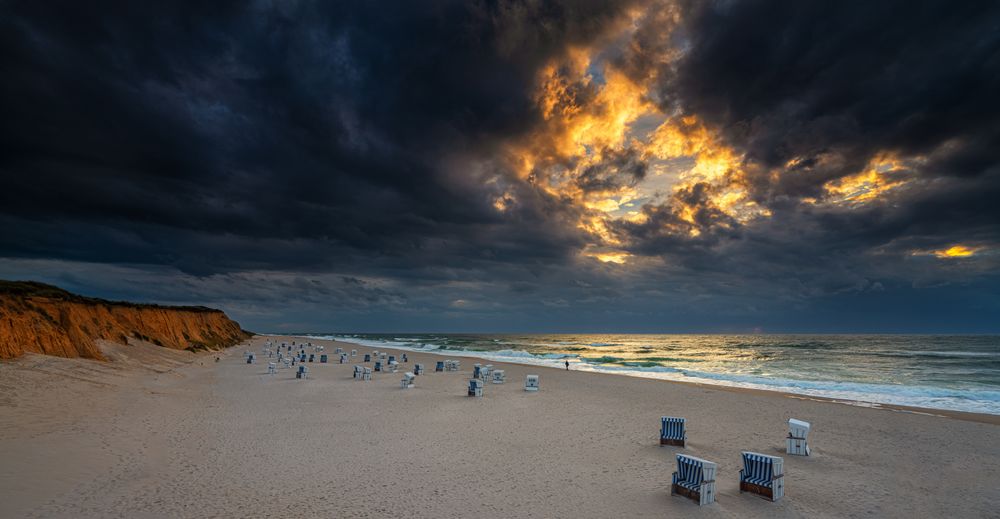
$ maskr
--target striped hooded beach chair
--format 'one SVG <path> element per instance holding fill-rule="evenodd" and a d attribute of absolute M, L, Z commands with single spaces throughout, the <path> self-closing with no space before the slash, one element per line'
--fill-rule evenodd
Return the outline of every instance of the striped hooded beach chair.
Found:
<path fill-rule="evenodd" d="M 706 460 L 677 453 L 677 469 L 672 476 L 671 495 L 682 495 L 690 498 L 700 505 L 710 504 L 715 501 L 715 476 L 717 468 L 717 464 Z"/>
<path fill-rule="evenodd" d="M 438 372 L 443 372 L 445 368 L 445 362 L 443 361 L 436 361 L 435 367 L 435 371 Z"/>
<path fill-rule="evenodd" d="M 744 468 L 740 472 L 740 492 L 750 492 L 759 495 L 772 501 L 776 501 L 783 497 L 784 489 L 783 458 L 751 452 L 743 451 L 742 456 Z"/>
<path fill-rule="evenodd" d="M 661 419 L 660 444 L 685 447 L 686 441 L 685 418 L 663 416 Z"/>
<path fill-rule="evenodd" d="M 415 375 L 419 375 L 423 374 L 424 368 L 422 363 L 415 363 L 414 366 L 413 374 Z"/>
<path fill-rule="evenodd" d="M 484 385 L 482 380 L 474 378 L 469 380 L 468 389 L 468 396 L 473 397 L 483 397 L 483 389 Z"/>

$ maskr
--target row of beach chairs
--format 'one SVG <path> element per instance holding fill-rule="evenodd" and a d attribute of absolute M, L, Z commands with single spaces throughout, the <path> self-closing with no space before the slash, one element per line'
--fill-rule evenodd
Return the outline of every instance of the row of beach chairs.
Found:
<path fill-rule="evenodd" d="M 750 492 L 775 502 L 784 496 L 784 485 L 783 458 L 749 451 L 741 451 L 743 467 L 740 471 L 740 492 Z M 717 465 L 713 462 L 684 454 L 677 454 L 677 470 L 672 474 L 671 494 L 689 497 L 701 505 L 712 503 L 715 499 L 715 478 Z M 795 419 L 788 419 L 789 431 L 786 441 L 786 453 L 796 455 L 809 455 L 808 436 L 811 428 L 810 423 Z M 684 418 L 674 417 L 661 417 L 660 445 L 685 446 L 687 437 L 685 427 L 686 423 Z"/>
<path fill-rule="evenodd" d="M 783 458 L 744 450 L 741 454 L 743 467 L 740 471 L 740 493 L 749 492 L 773 501 L 781 499 L 784 494 Z M 681 495 L 689 498 L 701 505 L 709 504 L 715 501 L 717 464 L 713 462 L 685 454 L 676 454 L 677 470 L 672 474 L 671 495 Z"/>
<path fill-rule="evenodd" d="M 473 397 L 482 397 L 485 384 L 487 380 L 485 377 L 471 378 L 468 383 L 468 396 Z M 539 379 L 538 375 L 527 375 L 525 381 L 524 391 L 535 392 L 539 390 Z M 495 384 L 503 384 L 505 381 L 505 372 L 502 370 L 494 370 L 492 373 L 492 382 Z"/>
<path fill-rule="evenodd" d="M 459 371 L 460 367 L 460 360 L 447 359 L 449 360 L 438 361 L 436 362 L 435 371 L 437 372 L 452 371 Z"/>

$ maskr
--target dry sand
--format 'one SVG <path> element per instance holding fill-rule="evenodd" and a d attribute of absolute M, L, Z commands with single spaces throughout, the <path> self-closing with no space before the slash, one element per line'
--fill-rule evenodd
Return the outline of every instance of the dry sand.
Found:
<path fill-rule="evenodd" d="M 474 359 L 463 357 L 461 373 L 433 373 L 434 355 L 412 353 L 399 374 L 377 374 L 371 383 L 351 380 L 352 365 L 309 363 L 310 379 L 296 380 L 290 368 L 266 376 L 267 359 L 245 365 L 242 346 L 228 350 L 216 364 L 213 354 L 190 354 L 141 344 L 129 346 L 102 345 L 114 362 L 106 363 L 29 355 L 0 365 L 0 517 L 633 517 L 1000 517 L 1000 417 L 977 415 L 944 416 L 858 407 L 776 393 L 738 391 L 644 379 L 495 363 L 507 372 L 507 385 L 487 385 L 484 399 L 464 396 Z M 786 497 L 776 504 L 738 491 L 739 451 L 744 449 L 781 455 L 788 416 L 813 422 L 813 457 L 785 456 Z M 719 462 L 717 503 L 703 507 L 668 492 L 677 451 Z M 686 449 L 658 446 L 659 416 L 667 414 L 687 417 L 690 443 Z M 401 390 L 399 380 L 415 361 L 429 368 L 412 390 Z M 541 392 L 522 391 L 526 373 L 541 375 Z M 365 353 L 373 348 L 345 345 Z"/>

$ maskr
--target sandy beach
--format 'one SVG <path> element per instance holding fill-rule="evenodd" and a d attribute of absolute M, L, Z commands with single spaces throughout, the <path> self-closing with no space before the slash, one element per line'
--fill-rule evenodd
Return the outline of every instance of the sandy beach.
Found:
<path fill-rule="evenodd" d="M 483 399 L 464 396 L 474 359 L 463 357 L 460 373 L 433 373 L 435 355 L 411 352 L 400 373 L 376 374 L 371 382 L 353 381 L 350 363 L 309 364 L 309 380 L 296 380 L 292 368 L 267 376 L 267 358 L 247 366 L 241 346 L 218 354 L 178 352 L 139 343 L 128 347 L 103 343 L 109 363 L 31 355 L 0 365 L 0 517 L 601 517 L 1000 517 L 1000 416 L 893 409 L 874 409 L 768 392 L 736 390 L 529 366 L 493 363 L 508 372 L 506 385 L 488 384 Z M 785 456 L 786 497 L 775 503 L 739 491 L 740 450 L 782 455 L 789 416 L 812 422 L 812 457 Z M 703 507 L 668 492 L 678 451 L 718 462 L 717 503 Z M 660 415 L 687 417 L 689 442 L 685 449 L 657 445 Z M 400 389 L 400 378 L 418 361 L 428 369 L 411 390 Z M 541 391 L 533 394 L 522 389 L 525 374 L 541 375 Z M 266 337 L 256 337 L 251 348 L 259 353 Z M 362 354 L 373 348 L 337 343 Z M 334 342 L 309 340 L 332 351 Z"/>

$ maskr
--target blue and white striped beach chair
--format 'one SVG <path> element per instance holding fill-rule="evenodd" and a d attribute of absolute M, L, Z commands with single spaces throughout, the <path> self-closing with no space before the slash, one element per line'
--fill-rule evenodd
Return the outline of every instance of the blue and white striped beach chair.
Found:
<path fill-rule="evenodd" d="M 740 472 L 740 491 L 754 493 L 775 502 L 783 496 L 784 490 L 783 458 L 751 452 L 742 451 L 743 467 Z"/>
<path fill-rule="evenodd" d="M 483 397 L 483 389 L 484 385 L 482 380 L 474 378 L 469 380 L 468 387 L 468 396 L 473 397 Z"/>
<path fill-rule="evenodd" d="M 445 362 L 443 361 L 436 361 L 435 370 L 437 372 L 443 372 L 445 368 Z"/>
<path fill-rule="evenodd" d="M 663 416 L 661 419 L 660 444 L 685 447 L 686 441 L 685 418 Z"/>
<path fill-rule="evenodd" d="M 677 453 L 677 470 L 672 476 L 671 495 L 682 495 L 690 498 L 700 505 L 708 504 L 715 501 L 715 476 L 717 465 L 709 461 Z"/>

